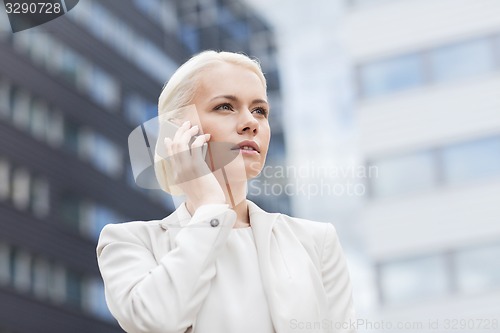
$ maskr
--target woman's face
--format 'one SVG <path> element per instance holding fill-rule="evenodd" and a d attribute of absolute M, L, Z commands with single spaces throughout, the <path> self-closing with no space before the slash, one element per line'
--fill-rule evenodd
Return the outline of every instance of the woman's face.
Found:
<path fill-rule="evenodd" d="M 196 107 L 202 132 L 211 134 L 210 142 L 221 142 L 228 143 L 228 149 L 233 148 L 232 154 L 240 153 L 245 165 L 246 178 L 250 179 L 258 175 L 264 166 L 270 141 L 270 128 L 268 120 L 269 107 L 265 88 L 257 75 L 245 67 L 227 63 L 223 63 L 203 71 L 199 75 L 199 86 L 195 93 L 193 101 Z M 256 150 L 238 147 L 238 145 L 253 146 Z"/>

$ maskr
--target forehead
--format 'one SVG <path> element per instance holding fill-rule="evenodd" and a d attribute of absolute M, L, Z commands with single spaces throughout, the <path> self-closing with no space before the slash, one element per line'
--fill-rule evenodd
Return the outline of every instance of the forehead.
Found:
<path fill-rule="evenodd" d="M 216 94 L 247 95 L 251 95 L 252 99 L 256 94 L 260 97 L 266 96 L 266 92 L 263 84 L 257 74 L 248 68 L 238 65 L 227 63 L 221 63 L 202 71 L 199 75 L 199 86 L 195 94 L 211 95 Z"/>

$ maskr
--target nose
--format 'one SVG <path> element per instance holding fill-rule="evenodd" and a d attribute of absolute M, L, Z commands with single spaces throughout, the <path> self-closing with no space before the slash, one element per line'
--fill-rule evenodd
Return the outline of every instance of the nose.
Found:
<path fill-rule="evenodd" d="M 238 134 L 244 134 L 249 132 L 250 133 L 254 135 L 256 135 L 258 131 L 259 127 L 259 123 L 257 119 L 255 119 L 255 118 L 250 110 L 241 113 L 238 125 Z"/>

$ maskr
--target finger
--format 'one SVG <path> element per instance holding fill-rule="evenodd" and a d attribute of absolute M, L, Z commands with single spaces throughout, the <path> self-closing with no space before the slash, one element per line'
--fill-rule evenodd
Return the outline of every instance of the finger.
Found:
<path fill-rule="evenodd" d="M 165 149 L 166 149 L 167 156 L 171 156 L 173 155 L 172 146 L 172 139 L 171 139 L 167 137 L 164 140 Z"/>
<path fill-rule="evenodd" d="M 190 130 L 189 125 L 190 127 L 190 122 L 186 120 L 179 128 L 176 132 L 172 141 L 172 148 L 173 156 L 177 159 L 183 155 L 188 155 L 190 154 L 188 145 L 189 141 L 186 141 L 184 137 L 185 137 L 185 133 Z"/>
<path fill-rule="evenodd" d="M 187 163 L 191 163 L 191 153 L 192 155 L 190 144 L 193 137 L 195 135 L 198 133 L 199 129 L 197 125 L 196 125 L 191 128 L 185 131 L 180 138 L 178 142 L 177 151 L 180 163 Z"/>
<path fill-rule="evenodd" d="M 209 141 L 211 136 L 210 134 L 205 134 L 197 137 L 193 142 L 191 146 L 191 150 L 192 156 L 198 160 L 204 160 L 204 157 L 202 153 L 203 151 L 203 145 Z"/>
<path fill-rule="evenodd" d="M 198 125 L 195 125 L 189 129 L 182 134 L 180 138 L 180 140 L 183 144 L 184 143 L 189 146 L 193 136 L 197 135 L 199 133 L 199 129 Z"/>
<path fill-rule="evenodd" d="M 190 128 L 190 121 L 186 121 L 178 128 L 174 136 L 172 141 L 175 143 L 176 142 L 177 142 L 182 135 L 186 130 Z"/>

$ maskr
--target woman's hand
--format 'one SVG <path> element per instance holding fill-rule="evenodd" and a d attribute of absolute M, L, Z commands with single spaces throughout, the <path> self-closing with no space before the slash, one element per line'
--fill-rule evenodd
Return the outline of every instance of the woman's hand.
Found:
<path fill-rule="evenodd" d="M 203 204 L 222 204 L 226 203 L 225 195 L 218 181 L 206 163 L 202 151 L 202 146 L 210 140 L 210 134 L 199 135 L 189 146 L 192 137 L 198 134 L 199 130 L 197 125 L 191 127 L 189 121 L 185 121 L 177 131 L 173 139 L 165 138 L 165 143 L 167 155 L 167 162 L 172 171 L 173 178 L 172 181 L 177 186 L 186 194 L 186 201 L 194 211 Z"/>

